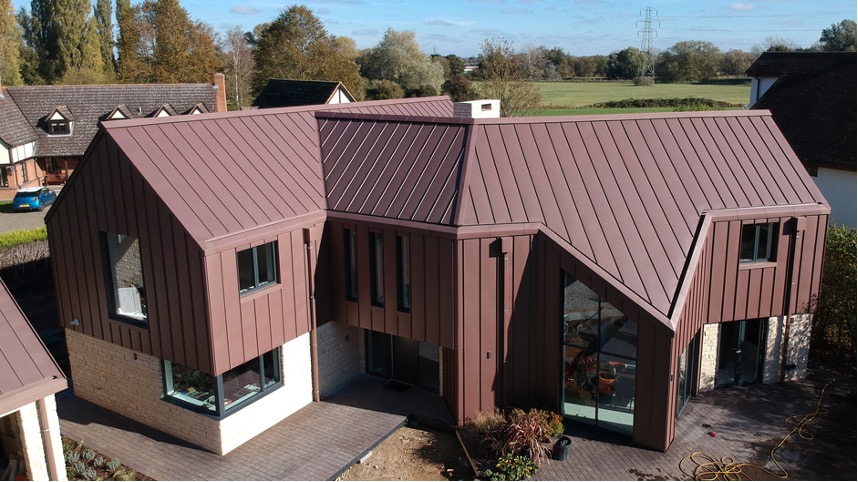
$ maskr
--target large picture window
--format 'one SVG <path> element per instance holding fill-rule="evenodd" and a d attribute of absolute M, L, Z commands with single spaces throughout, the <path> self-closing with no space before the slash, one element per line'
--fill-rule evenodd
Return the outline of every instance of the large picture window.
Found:
<path fill-rule="evenodd" d="M 147 320 L 147 309 L 146 294 L 141 262 L 139 243 L 136 237 L 112 233 L 104 233 L 107 256 L 106 255 L 109 298 L 111 315 L 118 319 L 138 324 L 145 324 Z"/>
<path fill-rule="evenodd" d="M 383 249 L 382 233 L 373 233 L 370 233 L 370 270 L 371 292 L 371 301 L 374 306 L 384 307 L 384 302 Z"/>
<path fill-rule="evenodd" d="M 344 229 L 344 236 L 346 275 L 346 298 L 353 301 L 358 299 L 357 278 L 356 251 L 357 240 L 356 237 L 356 231 L 353 229 Z"/>
<path fill-rule="evenodd" d="M 562 271 L 563 316 L 562 323 L 564 349 L 563 414 L 575 420 L 631 435 L 634 420 L 636 369 L 637 324 L 581 282 L 567 273 Z"/>
<path fill-rule="evenodd" d="M 277 242 L 275 241 L 241 251 L 237 252 L 237 258 L 239 281 L 239 289 L 242 294 L 247 293 L 277 282 L 278 278 L 276 257 L 277 249 Z"/>
<path fill-rule="evenodd" d="M 770 261 L 774 259 L 774 247 L 777 234 L 778 223 L 763 223 L 761 224 L 746 224 L 742 226 L 740 262 Z"/>
<path fill-rule="evenodd" d="M 239 408 L 248 404 L 253 399 L 272 391 L 281 385 L 280 352 L 279 348 L 253 359 L 217 377 L 164 359 L 163 366 L 164 398 L 192 410 L 219 416 L 224 416 Z"/>

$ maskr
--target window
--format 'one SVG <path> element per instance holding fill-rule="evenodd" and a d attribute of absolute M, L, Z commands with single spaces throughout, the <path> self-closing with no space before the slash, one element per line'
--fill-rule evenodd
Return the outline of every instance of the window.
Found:
<path fill-rule="evenodd" d="M 381 307 L 384 306 L 384 290 L 383 267 L 383 246 L 382 235 L 379 233 L 370 233 L 370 267 L 371 289 L 371 301 L 373 305 Z"/>
<path fill-rule="evenodd" d="M 22 174 L 22 182 L 27 182 L 29 179 L 27 167 L 27 163 L 26 161 L 21 164 Z"/>
<path fill-rule="evenodd" d="M 356 253 L 356 231 L 353 229 L 344 229 L 345 258 L 346 270 L 346 298 L 353 301 L 358 299 L 357 280 Z"/>
<path fill-rule="evenodd" d="M 278 278 L 277 271 L 276 255 L 277 249 L 277 242 L 275 241 L 241 251 L 237 253 L 237 258 L 240 293 L 244 294 L 261 288 L 269 284 L 277 283 Z"/>
<path fill-rule="evenodd" d="M 6 168 L 4 167 L 0 167 L 0 187 L 9 187 L 8 180 L 8 172 Z"/>
<path fill-rule="evenodd" d="M 740 262 L 770 261 L 774 259 L 774 245 L 776 237 L 777 227 L 777 223 L 764 223 L 760 224 L 746 224 L 742 226 Z"/>
<path fill-rule="evenodd" d="M 409 237 L 396 236 L 397 282 L 397 306 L 400 311 L 409 312 L 411 305 L 410 261 Z"/>
<path fill-rule="evenodd" d="M 163 361 L 164 398 L 192 410 L 224 417 L 241 406 L 246 406 L 251 400 L 274 390 L 281 385 L 280 350 L 278 348 L 253 359 L 216 377 L 201 371 L 180 365 L 167 360 Z"/>
<path fill-rule="evenodd" d="M 112 315 L 121 320 L 131 322 L 138 325 L 145 325 L 147 318 L 147 306 L 138 239 L 136 237 L 112 233 L 105 233 L 104 237 L 106 246 L 107 270 L 110 310 Z"/>
<path fill-rule="evenodd" d="M 48 131 L 49 135 L 66 135 L 70 134 L 70 125 L 68 121 L 63 119 L 64 120 L 50 120 L 48 123 Z"/>

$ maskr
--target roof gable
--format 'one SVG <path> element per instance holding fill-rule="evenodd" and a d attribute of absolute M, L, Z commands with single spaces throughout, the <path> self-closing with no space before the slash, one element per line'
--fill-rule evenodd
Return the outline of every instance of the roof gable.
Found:
<path fill-rule="evenodd" d="M 29 124 L 20 109 L 11 97 L 6 92 L 5 88 L 0 91 L 0 120 L 0 139 L 6 144 L 13 147 L 29 143 L 35 141 L 38 137 L 34 129 L 34 126 Z"/>
<path fill-rule="evenodd" d="M 253 105 L 262 108 L 286 107 L 327 104 L 339 90 L 345 94 L 350 102 L 355 102 L 354 98 L 341 82 L 331 81 L 277 79 L 270 79 L 266 85 L 254 101 Z"/>

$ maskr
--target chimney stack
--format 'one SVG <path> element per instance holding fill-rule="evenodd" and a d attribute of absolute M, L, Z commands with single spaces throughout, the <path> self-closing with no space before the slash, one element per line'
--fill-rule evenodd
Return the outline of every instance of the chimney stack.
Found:
<path fill-rule="evenodd" d="M 226 90 L 225 83 L 225 77 L 223 73 L 214 73 L 214 85 L 216 92 L 216 112 L 226 112 L 227 110 Z"/>
<path fill-rule="evenodd" d="M 500 118 L 500 100 L 489 99 L 491 100 L 479 100 L 454 103 L 454 116 L 462 118 L 473 118 L 477 119 L 494 118 Z"/>

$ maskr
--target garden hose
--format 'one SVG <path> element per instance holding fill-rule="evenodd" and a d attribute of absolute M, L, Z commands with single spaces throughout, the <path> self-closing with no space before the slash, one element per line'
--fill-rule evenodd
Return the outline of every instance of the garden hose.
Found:
<path fill-rule="evenodd" d="M 799 417 L 798 415 L 790 416 L 783 421 L 789 426 L 794 423 L 791 430 L 770 452 L 770 457 L 780 473 L 755 464 L 735 462 L 731 457 L 725 456 L 717 459 L 702 451 L 695 452 L 683 458 L 680 462 L 679 467 L 683 474 L 699 481 L 725 481 L 754 480 L 742 469 L 751 468 L 760 471 L 774 478 L 783 479 L 788 478 L 788 473 L 777 459 L 774 453 L 780 448 L 795 434 L 806 440 L 813 440 L 814 436 L 805 430 L 806 425 L 812 421 L 816 416 L 825 414 L 829 411 L 821 406 L 826 390 L 833 382 L 835 378 L 831 378 L 824 386 L 821 391 L 814 411 L 805 415 L 796 423 Z M 695 467 L 689 474 L 683 467 L 683 463 L 687 460 Z"/>

